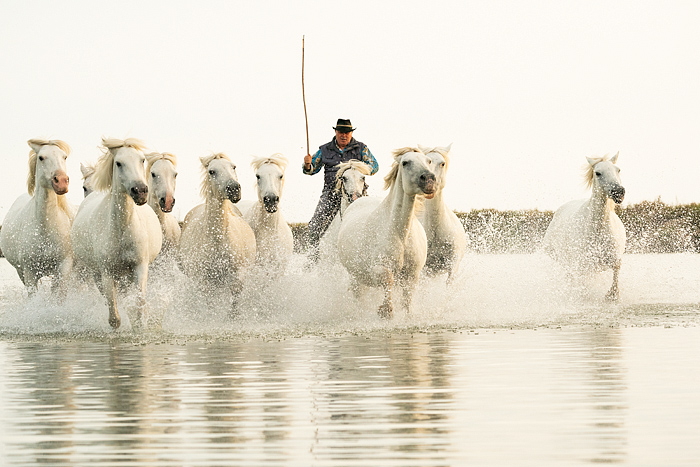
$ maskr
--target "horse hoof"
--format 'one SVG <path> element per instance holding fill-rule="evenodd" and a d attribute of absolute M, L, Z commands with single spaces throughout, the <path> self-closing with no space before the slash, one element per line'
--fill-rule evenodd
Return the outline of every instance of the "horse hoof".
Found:
<path fill-rule="evenodd" d="M 611 302 L 615 302 L 619 301 L 619 292 L 615 291 L 611 291 L 607 293 L 605 297 L 605 300 Z"/>
<path fill-rule="evenodd" d="M 379 308 L 378 313 L 381 319 L 391 319 L 393 316 L 393 307 L 390 305 L 381 305 Z"/>
<path fill-rule="evenodd" d="M 114 317 L 116 318 L 110 318 L 109 321 L 110 326 L 115 330 L 119 328 L 121 323 L 121 319 L 118 317 Z"/>

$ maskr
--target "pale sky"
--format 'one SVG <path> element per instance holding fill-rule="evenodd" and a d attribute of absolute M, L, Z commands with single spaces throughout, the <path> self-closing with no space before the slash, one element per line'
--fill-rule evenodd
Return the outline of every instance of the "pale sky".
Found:
<path fill-rule="evenodd" d="M 311 152 L 332 138 L 336 118 L 350 118 L 356 127 L 355 138 L 367 144 L 381 165 L 379 174 L 368 179 L 372 196 L 384 196 L 382 177 L 389 171 L 392 149 L 419 144 L 436 147 L 453 143 L 446 198 L 452 208 L 553 209 L 569 200 L 588 196 L 580 176 L 585 157 L 621 151 L 618 163 L 627 193 L 625 204 L 659 198 L 670 203 L 700 202 L 700 91 L 700 1 L 644 1 L 422 1 L 279 1 L 121 1 L 117 2 L 0 0 L 0 103 L 1 219 L 16 197 L 26 190 L 28 138 L 64 139 L 74 150 L 68 160 L 71 202 L 82 201 L 79 162 L 96 160 L 101 136 L 142 138 L 152 150 L 172 152 L 180 158 L 175 213 L 180 219 L 199 202 L 200 156 L 225 151 L 237 165 L 244 199 L 255 198 L 250 157 L 281 153 L 291 160 L 281 206 L 288 221 L 308 221 L 320 195 L 322 175 L 304 176 L 300 169 L 306 145 L 301 83 L 301 44 L 305 35 L 306 67 L 305 76 Z"/>

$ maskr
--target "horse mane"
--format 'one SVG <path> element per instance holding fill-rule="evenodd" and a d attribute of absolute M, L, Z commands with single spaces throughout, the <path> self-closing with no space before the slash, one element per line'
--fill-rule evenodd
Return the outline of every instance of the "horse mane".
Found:
<path fill-rule="evenodd" d="M 110 191 L 112 186 L 114 155 L 114 150 L 124 147 L 131 147 L 138 151 L 143 152 L 145 148 L 145 143 L 138 139 L 134 138 L 128 138 L 124 140 L 113 138 L 108 138 L 102 137 L 102 153 L 95 165 L 95 169 L 93 177 L 93 188 L 97 191 Z"/>
<path fill-rule="evenodd" d="M 33 195 L 34 194 L 36 182 L 36 172 L 37 154 L 32 147 L 29 153 L 29 169 L 27 181 L 28 194 Z M 63 141 L 58 140 L 31 139 L 27 141 L 30 146 L 35 145 L 43 146 L 48 145 L 56 146 L 67 155 L 70 155 L 71 149 L 69 145 Z"/>
<path fill-rule="evenodd" d="M 160 160 L 164 160 L 172 163 L 175 168 L 177 165 L 177 160 L 176 156 L 170 153 L 166 152 L 161 153 L 153 152 L 145 155 L 147 164 L 146 167 L 147 174 L 151 169 L 154 163 Z"/>
<path fill-rule="evenodd" d="M 273 164 L 278 166 L 283 171 L 285 170 L 288 164 L 288 160 L 283 155 L 279 153 L 274 154 L 270 156 L 254 157 L 251 162 L 251 166 L 255 172 L 261 167 L 266 164 Z"/>
<path fill-rule="evenodd" d="M 95 167 L 93 164 L 89 163 L 81 163 L 81 167 L 82 179 L 84 180 L 91 176 L 95 173 Z"/>
<path fill-rule="evenodd" d="M 342 190 L 342 177 L 345 171 L 352 169 L 357 170 L 364 175 L 369 176 L 371 172 L 368 166 L 364 162 L 354 159 L 349 160 L 351 161 L 340 163 L 336 175 L 336 181 L 335 190 L 339 192 Z"/>
<path fill-rule="evenodd" d="M 202 177 L 200 188 L 200 194 L 205 200 L 209 198 L 210 192 L 210 184 L 208 180 L 208 167 L 210 163 L 214 160 L 219 159 L 223 159 L 231 162 L 231 160 L 226 154 L 222 153 L 215 153 L 208 156 L 199 157 L 202 165 L 201 171 Z"/>
<path fill-rule="evenodd" d="M 610 154 L 605 154 L 604 156 L 596 157 L 596 156 L 588 158 L 593 161 L 593 164 L 588 163 L 583 167 L 584 175 L 584 182 L 587 189 L 590 189 L 592 186 L 595 178 L 594 173 L 594 166 L 599 163 L 610 159 Z"/>
<path fill-rule="evenodd" d="M 398 177 L 399 163 L 400 160 L 403 155 L 410 152 L 414 152 L 423 153 L 419 148 L 411 147 L 405 147 L 403 148 L 397 149 L 392 152 L 394 159 L 392 166 L 388 174 L 384 177 L 385 185 L 384 190 L 389 189 L 394 183 L 397 177 Z"/>

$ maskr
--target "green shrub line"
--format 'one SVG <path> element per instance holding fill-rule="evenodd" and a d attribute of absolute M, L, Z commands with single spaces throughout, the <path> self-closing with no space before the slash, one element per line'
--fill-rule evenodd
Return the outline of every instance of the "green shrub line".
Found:
<path fill-rule="evenodd" d="M 626 254 L 657 253 L 700 252 L 700 204 L 696 203 L 676 205 L 667 204 L 658 199 L 654 201 L 645 201 L 624 207 L 617 207 L 617 212 L 626 228 L 627 236 Z M 456 212 L 466 231 L 469 250 L 476 253 L 488 254 L 511 253 L 533 253 L 539 249 L 545 232 L 553 216 L 553 211 L 529 210 L 515 210 L 476 209 L 466 212 Z M 308 238 L 308 223 L 290 223 L 294 239 L 294 251 L 298 253 L 306 253 Z"/>

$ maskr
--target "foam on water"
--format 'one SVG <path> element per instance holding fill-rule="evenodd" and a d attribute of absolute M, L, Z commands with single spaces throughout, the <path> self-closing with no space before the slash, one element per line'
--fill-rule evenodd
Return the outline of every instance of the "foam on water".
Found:
<path fill-rule="evenodd" d="M 448 287 L 443 277 L 422 279 L 415 293 L 411 312 L 407 314 L 399 305 L 400 293 L 395 294 L 396 312 L 392 321 L 379 318 L 376 311 L 381 298 L 379 290 L 370 290 L 358 301 L 348 289 L 348 276 L 341 267 L 304 269 L 305 257 L 296 254 L 285 276 L 271 279 L 259 273 L 252 275 L 239 299 L 234 314 L 229 293 L 202 290 L 171 265 L 162 265 L 149 277 L 148 302 L 151 324 L 146 334 L 153 336 L 209 336 L 216 337 L 258 335 L 280 337 L 311 334 L 349 333 L 436 328 L 492 328 L 554 326 L 573 324 L 613 325 L 654 323 L 658 316 L 683 315 L 671 324 L 694 324 L 700 290 L 700 255 L 686 254 L 647 255 L 626 255 L 620 275 L 621 301 L 613 305 L 602 300 L 612 280 L 610 271 L 573 283 L 563 277 L 560 270 L 549 258 L 538 254 L 516 255 L 470 255 L 464 258 L 459 277 Z M 107 303 L 94 286 L 75 286 L 62 303 L 58 303 L 45 286 L 34 297 L 28 297 L 13 268 L 3 259 L 0 263 L 0 332 L 7 334 L 113 335 L 107 321 Z M 120 295 L 119 306 L 123 321 L 119 336 L 130 332 L 132 316 L 126 311 L 134 305 L 133 293 Z"/>

